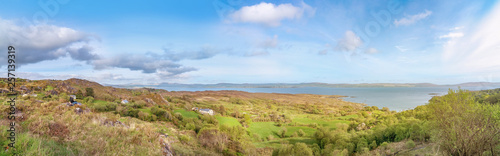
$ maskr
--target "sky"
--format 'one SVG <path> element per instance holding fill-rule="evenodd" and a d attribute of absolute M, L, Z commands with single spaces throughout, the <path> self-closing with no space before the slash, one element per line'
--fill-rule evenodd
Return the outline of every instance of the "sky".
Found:
<path fill-rule="evenodd" d="M 170 83 L 199 84 L 230 83 L 303 83 L 312 82 L 335 83 L 421 83 L 452 84 L 468 82 L 500 82 L 500 3 L 496 1 L 468 1 L 464 0 L 446 1 L 423 0 L 411 1 L 375 0 L 371 1 L 287 0 L 266 1 L 220 0 L 172 0 L 148 1 L 130 0 L 126 1 L 64 0 L 13 1 L 1 0 L 0 13 L 0 47 L 4 47 L 4 55 L 0 56 L 1 62 L 0 74 L 7 75 L 7 46 L 12 45 L 16 48 L 16 76 L 31 79 L 59 79 L 80 78 L 107 84 L 147 84 Z"/>

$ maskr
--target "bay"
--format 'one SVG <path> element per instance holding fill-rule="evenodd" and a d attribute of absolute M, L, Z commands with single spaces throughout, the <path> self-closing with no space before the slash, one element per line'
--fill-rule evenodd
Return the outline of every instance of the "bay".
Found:
<path fill-rule="evenodd" d="M 203 91 L 210 90 L 214 91 L 223 90 L 232 90 L 249 92 L 254 93 L 260 92 L 261 93 L 276 93 L 299 94 L 335 95 L 340 95 L 347 96 L 342 99 L 350 102 L 363 103 L 369 106 L 376 106 L 380 108 L 387 107 L 391 110 L 400 111 L 412 109 L 420 105 L 424 105 L 434 96 L 446 95 L 449 89 L 457 90 L 459 87 L 367 87 L 345 88 L 314 87 L 290 88 L 202 88 L 180 87 L 160 87 L 157 89 L 164 89 L 170 91 Z M 478 86 L 476 87 L 460 87 L 463 89 L 474 91 L 498 88 L 495 86 Z"/>

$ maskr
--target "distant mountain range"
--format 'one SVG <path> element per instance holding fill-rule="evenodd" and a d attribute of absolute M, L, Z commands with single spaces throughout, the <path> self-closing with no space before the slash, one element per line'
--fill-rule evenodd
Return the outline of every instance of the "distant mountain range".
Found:
<path fill-rule="evenodd" d="M 500 82 L 468 82 L 468 83 L 440 85 L 429 83 L 371 83 L 349 84 L 340 84 L 318 83 L 269 83 L 251 84 L 247 83 L 239 84 L 229 83 L 207 84 L 190 84 L 168 83 L 162 83 L 154 85 L 141 85 L 137 84 L 117 85 L 107 85 L 109 86 L 125 88 L 135 88 L 139 87 L 156 88 L 295 88 L 314 87 L 337 88 L 347 88 L 370 87 L 455 87 L 459 86 L 463 87 L 467 87 L 496 86 L 500 86 Z"/>

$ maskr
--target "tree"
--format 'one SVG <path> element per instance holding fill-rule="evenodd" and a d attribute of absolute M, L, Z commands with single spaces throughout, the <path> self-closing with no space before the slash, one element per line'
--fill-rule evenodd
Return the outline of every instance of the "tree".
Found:
<path fill-rule="evenodd" d="M 86 94 L 86 96 L 94 97 L 94 92 L 93 88 L 85 88 Z"/>
<path fill-rule="evenodd" d="M 273 151 L 273 156 L 288 156 L 292 155 L 299 156 L 313 156 L 313 152 L 311 148 L 310 148 L 304 143 L 297 143 L 293 145 L 287 144 L 282 145 L 281 147 Z"/>
<path fill-rule="evenodd" d="M 243 115 L 244 119 L 245 125 L 248 126 L 252 123 L 252 119 L 251 119 L 249 114 L 245 114 Z"/>
<path fill-rule="evenodd" d="M 430 115 L 438 131 L 437 135 L 438 141 L 447 153 L 453 155 L 480 155 L 485 151 L 495 152 L 492 150 L 500 143 L 500 117 L 498 114 L 500 111 L 499 105 L 481 104 L 476 102 L 473 95 L 468 91 L 462 90 L 454 91 L 450 89 L 447 95 L 431 99 L 428 105 L 430 109 Z"/>
<path fill-rule="evenodd" d="M 294 155 L 299 156 L 312 156 L 313 154 L 312 150 L 304 143 L 296 143 L 294 146 L 294 150 L 293 150 Z"/>
<path fill-rule="evenodd" d="M 77 99 L 83 99 L 84 95 L 83 97 L 83 94 L 81 90 L 78 90 L 75 96 L 76 96 Z"/>

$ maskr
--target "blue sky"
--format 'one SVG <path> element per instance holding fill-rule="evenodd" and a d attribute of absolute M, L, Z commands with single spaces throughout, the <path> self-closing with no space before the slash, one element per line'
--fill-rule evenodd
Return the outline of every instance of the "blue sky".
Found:
<path fill-rule="evenodd" d="M 0 46 L 15 45 L 18 50 L 18 76 L 31 79 L 66 79 L 74 77 L 87 79 L 108 84 L 126 84 L 130 83 L 151 84 L 164 82 L 175 83 L 291 83 L 314 82 L 337 83 L 413 83 L 426 82 L 442 84 L 483 81 L 500 82 L 500 18 L 500 3 L 493 1 L 339 1 L 316 0 L 312 1 L 292 0 L 262 1 L 225 0 L 141 1 L 119 1 L 40 0 L 36 1 L 2 1 L 0 8 Z M 2 63 L 2 71 L 6 71 L 6 66 Z"/>

